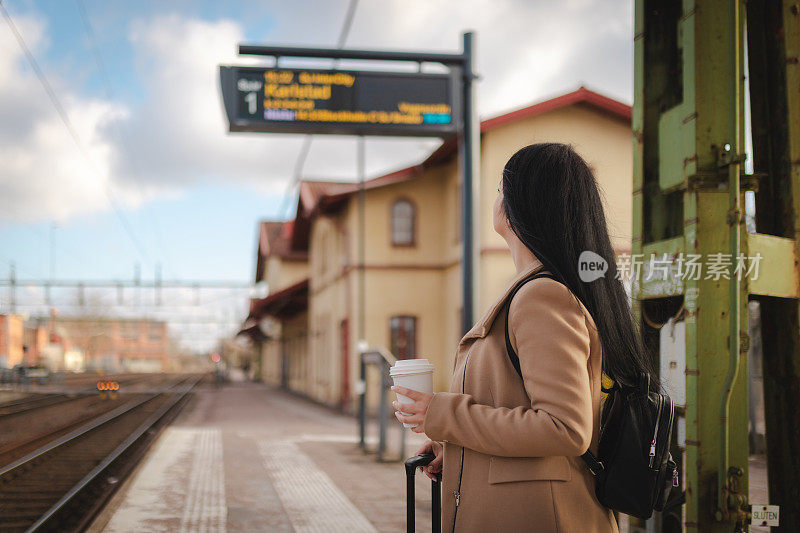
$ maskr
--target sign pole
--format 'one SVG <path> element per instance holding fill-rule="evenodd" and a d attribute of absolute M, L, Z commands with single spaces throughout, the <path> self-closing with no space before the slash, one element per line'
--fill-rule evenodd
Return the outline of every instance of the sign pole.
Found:
<path fill-rule="evenodd" d="M 473 82 L 474 77 L 472 53 L 474 34 L 466 31 L 463 35 L 462 97 L 463 113 L 463 122 L 459 145 L 459 153 L 462 175 L 462 241 L 463 246 L 462 257 L 462 333 L 464 334 L 471 329 L 474 321 L 474 284 L 476 268 L 474 234 L 474 186 L 476 182 L 475 176 L 479 167 L 479 154 L 476 148 L 479 144 L 479 127 L 474 103 Z"/>
<path fill-rule="evenodd" d="M 474 32 L 464 32 L 461 54 L 343 49 L 333 49 L 251 45 L 239 44 L 239 55 L 370 60 L 381 61 L 435 62 L 451 67 L 453 76 L 404 72 L 344 71 L 329 72 L 310 69 L 269 69 L 262 67 L 220 66 L 220 78 L 224 108 L 228 118 L 230 131 L 289 133 L 316 133 L 360 135 L 458 136 L 459 155 L 462 183 L 462 307 L 461 324 L 464 334 L 473 326 L 478 258 L 475 243 L 476 225 L 474 213 L 479 170 L 479 124 L 475 104 L 473 62 Z M 417 106 L 401 101 L 394 102 L 385 99 L 398 91 Z"/>

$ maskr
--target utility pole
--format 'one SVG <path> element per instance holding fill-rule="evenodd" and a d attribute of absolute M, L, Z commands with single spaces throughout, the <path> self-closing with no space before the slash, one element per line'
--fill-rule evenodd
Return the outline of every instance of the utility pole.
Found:
<path fill-rule="evenodd" d="M 365 284 L 365 241 L 366 235 L 365 226 L 366 222 L 365 201 L 365 138 L 363 135 L 358 137 L 357 146 L 357 171 L 359 183 L 358 196 L 358 220 L 359 226 L 358 230 L 359 234 L 358 239 L 358 282 L 359 304 L 358 327 L 358 335 L 359 341 L 366 341 L 365 322 L 366 311 L 365 308 L 366 303 Z"/>
<path fill-rule="evenodd" d="M 10 264 L 9 279 L 9 299 L 10 305 L 9 304 L 10 314 L 14 314 L 16 311 L 16 280 L 15 265 L 13 262 Z"/>

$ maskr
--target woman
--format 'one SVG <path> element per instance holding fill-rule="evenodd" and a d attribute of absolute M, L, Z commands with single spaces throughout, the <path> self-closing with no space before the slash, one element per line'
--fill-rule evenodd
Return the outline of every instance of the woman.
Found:
<path fill-rule="evenodd" d="M 580 455 L 589 449 L 597 453 L 600 417 L 602 372 L 627 385 L 641 370 L 655 375 L 638 336 L 621 280 L 617 279 L 614 257 L 598 188 L 591 168 L 569 145 L 549 143 L 527 146 L 512 156 L 505 166 L 493 210 L 493 228 L 507 241 L 518 274 L 503 294 L 463 338 L 458 346 L 450 391 L 431 395 L 395 386 L 395 391 L 413 398 L 413 404 L 394 405 L 399 421 L 419 424 L 413 431 L 426 433 L 430 440 L 416 453 L 433 452 L 437 458 L 423 470 L 430 477 L 443 469 L 443 531 L 515 531 L 618 532 L 614 514 L 596 500 L 593 477 Z M 609 265 L 604 277 L 583 283 L 579 274 L 579 255 L 586 249 L 600 255 Z M 512 345 L 519 357 L 522 377 L 517 374 L 506 352 L 505 335 L 506 320 Z M 526 277 L 539 270 L 550 272 L 558 281 L 543 277 L 525 283 L 507 306 L 512 289 Z"/>

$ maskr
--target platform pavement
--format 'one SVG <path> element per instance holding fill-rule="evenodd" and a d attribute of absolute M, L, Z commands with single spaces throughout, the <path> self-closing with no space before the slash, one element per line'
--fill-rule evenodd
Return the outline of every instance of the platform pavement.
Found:
<path fill-rule="evenodd" d="M 212 385 L 202 387 L 174 422 L 164 430 L 147 455 L 91 526 L 91 532 L 189 531 L 387 531 L 406 531 L 404 468 L 401 463 L 377 463 L 373 454 L 365 454 L 357 447 L 357 421 L 276 388 L 256 383 L 230 383 L 216 390 Z M 416 479 L 418 531 L 430 530 L 430 481 L 420 474 Z M 409 432 L 407 439 L 407 456 L 413 453 L 425 438 Z M 394 433 L 389 443 L 396 447 L 399 435 Z"/>
<path fill-rule="evenodd" d="M 376 463 L 374 454 L 365 455 L 356 445 L 356 420 L 276 388 L 261 384 L 237 382 L 218 388 L 203 386 L 170 427 L 166 428 L 149 452 L 88 531 L 95 532 L 240 531 L 388 531 L 405 532 L 405 479 L 401 463 Z M 416 475 L 417 531 L 430 529 L 430 481 L 422 475 Z M 767 502 L 766 475 L 763 457 L 752 457 L 751 465 L 750 501 Z M 407 432 L 407 455 L 411 455 L 424 440 L 423 436 Z M 626 516 L 620 516 L 620 531 L 628 531 Z M 389 444 L 396 448 L 399 434 L 390 434 Z M 768 528 L 750 527 L 750 531 L 764 531 Z M 370 433 L 378 433 L 374 423 Z"/>

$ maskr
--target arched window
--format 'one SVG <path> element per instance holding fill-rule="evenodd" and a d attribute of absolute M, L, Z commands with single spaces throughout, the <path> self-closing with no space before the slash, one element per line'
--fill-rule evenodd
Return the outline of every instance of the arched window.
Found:
<path fill-rule="evenodd" d="M 391 211 L 391 232 L 392 244 L 396 246 L 411 246 L 415 245 L 415 228 L 416 208 L 413 202 L 407 199 L 398 199 L 392 204 Z"/>

